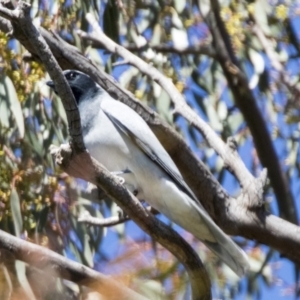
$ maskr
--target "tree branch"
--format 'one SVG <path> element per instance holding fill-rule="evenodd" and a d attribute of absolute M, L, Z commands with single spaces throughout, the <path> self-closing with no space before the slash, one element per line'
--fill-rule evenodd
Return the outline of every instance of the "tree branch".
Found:
<path fill-rule="evenodd" d="M 115 226 L 116 225 L 121 224 L 129 220 L 131 219 L 126 215 L 125 216 L 123 215 L 114 216 L 107 218 L 101 218 L 93 217 L 88 211 L 84 211 L 78 218 L 77 221 L 83 223 L 96 226 L 105 227 Z"/>
<path fill-rule="evenodd" d="M 107 299 L 116 299 L 114 300 L 123 299 L 125 300 L 130 299 L 140 300 L 146 298 L 114 280 L 81 264 L 66 258 L 44 247 L 28 242 L 4 232 L 5 231 L 0 230 L 0 239 L 1 259 L 5 259 L 5 254 L 3 250 L 7 251 L 17 259 L 22 261 L 38 269 L 50 271 L 53 276 L 57 276 L 74 282 L 80 285 L 91 286 Z"/>
<path fill-rule="evenodd" d="M 205 19 L 210 29 L 217 54 L 217 59 L 222 68 L 235 101 L 243 115 L 248 125 L 253 137 L 254 143 L 263 166 L 267 168 L 270 181 L 277 199 L 280 215 L 294 223 L 297 224 L 298 220 L 295 209 L 295 205 L 293 197 L 288 187 L 287 179 L 282 170 L 278 158 L 263 117 L 257 105 L 252 92 L 249 88 L 246 76 L 240 67 L 232 49 L 229 36 L 223 23 L 220 16 L 220 8 L 218 0 L 211 0 L 211 10 L 208 14 Z"/>
<path fill-rule="evenodd" d="M 204 55 L 208 56 L 212 58 L 215 58 L 216 54 L 215 50 L 209 45 L 205 44 L 203 44 L 195 46 L 190 46 L 186 48 L 182 49 L 178 49 L 168 45 L 148 45 L 141 47 L 135 46 L 137 45 L 130 44 L 130 45 L 122 46 L 128 50 L 128 51 L 133 52 L 145 52 L 149 49 L 150 49 L 158 53 L 166 53 L 164 54 L 174 53 L 182 55 L 191 55 L 189 54 L 198 55 Z M 87 41 L 91 43 L 93 47 L 98 48 L 103 48 L 105 49 L 102 42 L 98 42 L 100 41 L 96 38 L 95 40 L 93 35 L 90 35 L 83 31 L 79 30 L 78 32 L 81 37 L 82 38 Z"/>
<path fill-rule="evenodd" d="M 232 222 L 237 222 L 238 224 L 234 233 L 232 231 L 232 234 L 243 236 L 251 240 L 255 239 L 260 243 L 267 245 L 280 252 L 282 256 L 291 260 L 300 266 L 300 227 L 278 217 L 268 213 L 262 208 L 256 209 L 254 213 L 247 211 L 241 204 L 238 199 L 232 203 L 232 204 L 229 208 L 229 215 L 233 216 L 238 214 L 238 220 L 233 218 Z"/>
<path fill-rule="evenodd" d="M 77 222 L 82 222 L 91 225 L 103 227 L 109 227 L 124 223 L 125 222 L 131 219 L 130 218 L 130 217 L 126 215 L 121 214 L 116 216 L 112 216 L 108 218 L 102 218 L 94 217 L 88 212 L 90 211 L 85 210 L 78 218 Z M 151 207 L 149 206 L 145 208 L 149 213 L 156 214 L 159 212 L 155 210 Z"/>

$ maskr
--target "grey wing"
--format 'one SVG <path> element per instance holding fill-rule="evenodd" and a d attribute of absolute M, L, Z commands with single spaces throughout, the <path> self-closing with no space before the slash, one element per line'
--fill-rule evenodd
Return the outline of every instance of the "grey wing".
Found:
<path fill-rule="evenodd" d="M 111 100 L 102 102 L 101 106 L 104 112 L 110 120 L 120 131 L 129 136 L 134 143 L 153 161 L 165 171 L 175 182 L 189 197 L 189 198 L 194 200 L 193 205 L 196 211 L 198 212 L 213 236 L 213 242 L 202 238 L 204 237 L 195 233 L 196 237 L 204 242 L 207 246 L 224 260 L 238 275 L 242 275 L 248 267 L 247 257 L 231 239 L 223 233 L 223 231 L 216 225 L 196 198 L 194 194 L 186 184 L 176 166 L 172 160 L 143 119 L 127 106 L 121 103 L 111 99 Z M 189 231 L 196 231 L 190 229 Z"/>
<path fill-rule="evenodd" d="M 194 194 L 185 182 L 176 166 L 166 151 L 162 146 L 146 123 L 137 113 L 127 106 L 115 100 L 109 100 L 108 103 L 103 103 L 101 106 L 104 112 L 114 125 L 125 134 L 129 136 L 134 143 L 153 161 L 163 169 L 176 183 L 179 187 L 195 201 L 198 203 Z"/>

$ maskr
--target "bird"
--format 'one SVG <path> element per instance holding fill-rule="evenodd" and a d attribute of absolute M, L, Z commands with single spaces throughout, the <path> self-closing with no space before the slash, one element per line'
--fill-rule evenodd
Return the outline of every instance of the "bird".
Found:
<path fill-rule="evenodd" d="M 140 201 L 144 201 L 178 225 L 192 234 L 201 241 L 240 277 L 244 276 L 249 267 L 247 255 L 238 245 L 217 226 L 184 180 L 179 170 L 172 159 L 147 124 L 133 109 L 112 97 L 90 77 L 86 74 L 76 70 L 67 70 L 63 73 L 72 91 L 77 104 L 81 120 L 82 134 L 85 145 L 91 156 L 104 166 L 113 174 L 122 179 L 124 186 L 134 194 Z M 45 82 L 57 94 L 54 81 Z"/>

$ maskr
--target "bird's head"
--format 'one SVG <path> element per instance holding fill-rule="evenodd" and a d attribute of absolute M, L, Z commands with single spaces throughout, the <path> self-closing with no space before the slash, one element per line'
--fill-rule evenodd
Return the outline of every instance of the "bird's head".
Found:
<path fill-rule="evenodd" d="M 98 88 L 97 84 L 86 74 L 76 70 L 67 70 L 63 72 L 63 73 L 66 79 L 67 80 L 76 100 L 77 104 L 79 103 L 83 95 L 89 94 L 94 91 Z M 57 92 L 53 81 L 49 81 L 45 83 L 53 89 L 56 94 Z"/>

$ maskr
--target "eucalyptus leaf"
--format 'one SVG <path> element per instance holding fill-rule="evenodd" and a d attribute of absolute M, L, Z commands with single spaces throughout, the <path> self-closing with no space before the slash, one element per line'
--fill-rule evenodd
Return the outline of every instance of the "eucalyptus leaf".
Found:
<path fill-rule="evenodd" d="M 84 249 L 83 254 L 84 252 L 84 257 L 89 267 L 93 268 L 94 264 L 93 257 L 93 253 L 91 249 L 89 241 L 90 241 L 90 238 L 88 234 L 85 234 L 83 243 Z"/>
<path fill-rule="evenodd" d="M 185 29 L 178 29 L 174 27 L 172 27 L 171 31 L 171 35 L 173 43 L 173 47 L 178 50 L 182 50 L 186 49 L 189 45 L 189 43 L 187 33 Z"/>
<path fill-rule="evenodd" d="M 41 157 L 43 157 L 44 153 L 46 150 L 47 149 L 43 149 L 43 145 L 42 144 L 37 137 L 33 131 L 29 130 L 28 131 L 26 137 L 25 137 L 26 139 L 29 143 L 34 151 L 35 152 Z"/>
<path fill-rule="evenodd" d="M 24 262 L 17 260 L 15 262 L 15 267 L 17 275 L 18 280 L 29 300 L 35 300 L 36 298 L 32 290 L 27 278 L 26 271 L 26 266 Z"/>
<path fill-rule="evenodd" d="M 212 128 L 216 131 L 221 131 L 223 128 L 223 126 L 217 113 L 215 109 L 212 104 L 213 100 L 211 97 L 205 99 L 204 104 L 206 108 L 206 111 L 209 122 Z"/>
<path fill-rule="evenodd" d="M 117 232 L 120 237 L 124 237 L 125 230 L 125 226 L 124 223 L 120 223 L 122 224 L 119 224 L 115 226 L 114 225 L 114 230 Z M 112 206 L 111 211 L 112 216 L 116 216 L 120 214 L 120 210 L 121 210 L 119 206 L 117 206 L 117 204 L 113 202 Z M 123 213 L 122 211 L 121 213 Z"/>
<path fill-rule="evenodd" d="M 118 24 L 119 14 L 119 8 L 117 7 L 117 3 L 114 1 L 108 1 L 105 7 L 104 13 L 103 16 L 103 30 L 105 34 L 117 43 L 119 43 L 119 28 Z"/>
<path fill-rule="evenodd" d="M 15 233 L 16 236 L 20 237 L 23 227 L 23 221 L 21 211 L 21 205 L 19 196 L 15 188 L 13 187 L 11 191 L 10 199 L 10 203 L 11 207 L 13 221 L 14 225 Z"/>
<path fill-rule="evenodd" d="M 4 81 L 5 87 L 7 92 L 7 96 L 9 103 L 11 111 L 15 119 L 19 132 L 21 138 L 25 137 L 24 136 L 24 120 L 21 105 L 18 99 L 16 91 L 14 86 L 11 80 L 8 76 L 5 76 Z"/>
<path fill-rule="evenodd" d="M 239 112 L 235 112 L 235 113 L 230 115 L 227 120 L 229 125 L 231 129 L 231 132 L 235 133 L 242 124 L 244 121 L 242 114 Z"/>
<path fill-rule="evenodd" d="M 183 12 L 183 11 L 186 5 L 186 1 L 184 0 L 174 0 L 174 4 L 175 8 L 179 15 L 180 14 Z"/>
<path fill-rule="evenodd" d="M 66 113 L 63 105 L 61 99 L 58 98 L 58 97 L 55 97 L 54 101 L 53 99 L 53 108 L 57 113 L 60 117 L 61 118 L 65 125 L 69 125 L 68 124 Z"/>
<path fill-rule="evenodd" d="M 163 119 L 165 119 L 167 122 L 172 123 L 173 119 L 173 115 L 172 115 L 170 107 L 171 103 L 170 97 L 166 91 L 162 89 L 160 95 L 156 100 L 156 105 L 157 111 Z"/>
<path fill-rule="evenodd" d="M 198 5 L 200 9 L 201 15 L 201 16 L 205 18 L 209 12 L 210 10 L 210 1 L 208 0 L 198 0 Z"/>
<path fill-rule="evenodd" d="M 0 299 L 9 299 L 13 291 L 13 285 L 12 281 L 13 279 L 10 273 L 7 268 L 4 264 L 1 264 L 0 267 L 1 273 L 2 271 L 1 278 L 5 279 L 2 283 L 1 289 L 0 290 Z"/>
<path fill-rule="evenodd" d="M 217 113 L 219 117 L 219 119 L 223 121 L 224 120 L 227 118 L 228 112 L 227 106 L 226 106 L 225 102 L 221 101 L 219 101 L 217 107 Z"/>
<path fill-rule="evenodd" d="M 8 128 L 10 127 L 9 122 L 9 117 L 11 113 L 7 104 L 7 102 L 3 96 L 2 97 L 3 93 L 2 92 L 3 86 L 0 81 L 0 123 L 4 128 Z"/>
<path fill-rule="evenodd" d="M 262 29 L 265 35 L 270 35 L 270 28 L 268 22 L 268 14 L 270 13 L 271 7 L 268 0 L 256 0 L 255 3 L 255 19 L 259 25 Z"/>
<path fill-rule="evenodd" d="M 261 54 L 255 50 L 251 48 L 250 47 L 249 51 L 248 51 L 251 62 L 254 68 L 255 73 L 258 74 L 262 74 L 265 69 L 265 62 Z"/>
<path fill-rule="evenodd" d="M 127 87 L 130 81 L 131 81 L 133 77 L 138 75 L 139 73 L 138 69 L 137 69 L 133 67 L 128 67 L 128 69 L 123 72 L 120 76 L 119 78 L 119 82 L 122 87 Z"/>
<path fill-rule="evenodd" d="M 159 45 L 161 44 L 161 40 L 162 32 L 161 24 L 156 24 L 153 29 L 153 33 L 151 39 L 151 45 Z"/>
<path fill-rule="evenodd" d="M 98 50 L 98 49 L 91 48 L 89 49 L 87 54 L 93 63 L 94 63 L 99 67 L 103 68 L 103 65 L 104 63 L 100 54 Z"/>
<path fill-rule="evenodd" d="M 82 263 L 83 263 L 83 261 L 81 253 L 79 251 L 77 246 L 71 241 L 70 241 L 68 245 L 69 248 L 75 257 L 77 262 Z M 64 256 L 68 257 L 68 255 L 65 250 L 64 252 Z"/>
<path fill-rule="evenodd" d="M 160 282 L 153 280 L 149 280 L 145 281 L 137 280 L 136 285 L 137 287 L 138 285 L 138 291 L 142 294 L 150 299 L 156 299 L 165 300 L 169 299 L 166 294 L 164 288 Z"/>
<path fill-rule="evenodd" d="M 152 14 L 150 10 L 148 9 L 141 9 L 140 11 L 141 17 L 139 21 L 136 25 L 139 33 L 143 33 L 149 26 L 152 18 Z"/>

